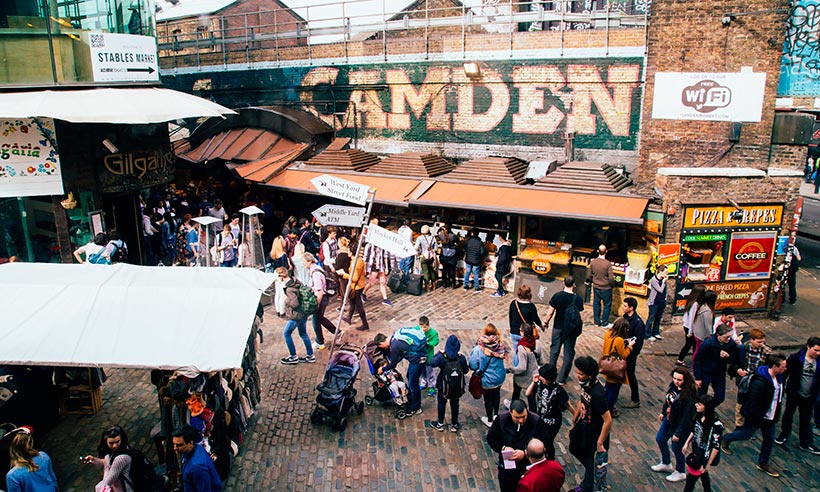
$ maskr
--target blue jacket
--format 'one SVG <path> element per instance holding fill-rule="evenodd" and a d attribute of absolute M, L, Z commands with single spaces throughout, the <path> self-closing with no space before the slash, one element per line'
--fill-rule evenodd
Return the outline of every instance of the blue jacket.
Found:
<path fill-rule="evenodd" d="M 41 451 L 33 460 L 39 468 L 33 472 L 22 466 L 16 466 L 9 470 L 6 476 L 7 490 L 10 492 L 27 492 L 31 491 L 42 492 L 58 492 L 57 480 L 49 457 L 46 453 Z"/>
<path fill-rule="evenodd" d="M 716 333 L 703 342 L 698 349 L 693 362 L 694 375 L 696 380 L 702 380 L 705 375 L 712 377 L 721 377 L 725 378 L 729 367 L 738 367 L 740 363 L 740 350 L 735 342 L 730 340 L 725 344 L 720 344 Z M 720 358 L 720 350 L 724 350 L 729 353 L 729 358 Z"/>
<path fill-rule="evenodd" d="M 201 445 L 195 444 L 193 450 L 188 455 L 184 455 L 182 459 L 182 470 L 183 492 L 216 492 L 222 490 L 222 482 L 209 455 Z"/>
<path fill-rule="evenodd" d="M 807 350 L 808 349 L 804 348 L 803 349 L 789 356 L 787 360 L 787 370 L 785 376 L 787 378 L 786 387 L 786 394 L 793 396 L 797 396 L 799 392 L 801 383 L 803 367 Z M 820 390 L 820 360 L 815 364 L 815 373 L 811 389 L 811 398 L 815 400 Z"/>
<path fill-rule="evenodd" d="M 498 387 L 502 385 L 506 377 L 506 371 L 503 359 L 485 355 L 482 347 L 476 345 L 469 356 L 469 367 L 474 370 L 484 369 L 484 373 L 481 381 L 483 388 L 488 389 Z"/>
<path fill-rule="evenodd" d="M 402 359 L 407 359 L 408 363 L 413 364 L 421 364 L 425 363 L 427 354 L 427 343 L 426 334 L 420 328 L 416 327 L 411 328 L 405 327 L 398 330 L 393 336 L 390 342 L 390 348 L 389 363 L 383 370 L 391 370 L 395 368 Z"/>

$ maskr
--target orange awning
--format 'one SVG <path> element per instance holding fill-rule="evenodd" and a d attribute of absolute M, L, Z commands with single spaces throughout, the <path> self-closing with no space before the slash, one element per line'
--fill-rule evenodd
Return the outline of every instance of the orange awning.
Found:
<path fill-rule="evenodd" d="M 436 206 L 495 212 L 590 220 L 631 224 L 641 224 L 648 199 L 643 197 L 612 194 L 595 194 L 552 191 L 521 186 L 467 184 L 438 181 L 418 198 L 410 201 L 412 205 L 429 206 Z"/>
<path fill-rule="evenodd" d="M 408 198 L 422 181 L 418 178 L 410 179 L 397 177 L 375 176 L 357 172 L 340 172 L 336 169 L 328 173 L 314 168 L 310 170 L 294 169 L 288 169 L 260 184 L 270 187 L 295 192 L 314 194 L 319 194 L 310 181 L 313 178 L 325 174 L 329 174 L 358 183 L 364 184 L 376 189 L 375 202 L 406 207 L 408 206 Z"/>

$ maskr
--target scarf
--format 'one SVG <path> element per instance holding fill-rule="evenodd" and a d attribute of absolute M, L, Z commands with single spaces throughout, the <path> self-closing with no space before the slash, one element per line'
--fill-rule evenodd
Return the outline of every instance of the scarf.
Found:
<path fill-rule="evenodd" d="M 533 351 L 534 351 L 536 343 L 536 341 L 534 337 L 523 337 L 518 341 L 518 345 L 523 346 Z"/>
<path fill-rule="evenodd" d="M 508 351 L 507 347 L 500 341 L 498 335 L 482 335 L 478 340 L 478 345 L 484 349 L 487 349 L 491 351 L 495 357 L 504 358 Z"/>

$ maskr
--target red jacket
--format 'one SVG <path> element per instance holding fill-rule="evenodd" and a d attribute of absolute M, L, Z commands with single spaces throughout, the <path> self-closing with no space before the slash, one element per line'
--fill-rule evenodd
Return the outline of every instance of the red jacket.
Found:
<path fill-rule="evenodd" d="M 546 459 L 533 465 L 527 470 L 519 481 L 516 492 L 560 492 L 565 480 L 565 472 L 559 463 L 554 460 Z"/>

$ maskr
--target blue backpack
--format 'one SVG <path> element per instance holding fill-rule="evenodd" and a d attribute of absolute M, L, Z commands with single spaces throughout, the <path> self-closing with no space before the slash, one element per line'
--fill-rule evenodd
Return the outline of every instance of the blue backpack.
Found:
<path fill-rule="evenodd" d="M 423 359 L 426 359 L 427 351 L 427 341 L 425 332 L 417 327 L 403 327 L 393 334 L 393 338 L 403 341 L 410 346 L 410 352 L 417 355 Z"/>
<path fill-rule="evenodd" d="M 108 257 L 103 256 L 105 249 L 104 249 L 99 252 L 87 256 L 88 263 L 95 264 L 100 264 L 109 265 L 112 263 Z"/>

